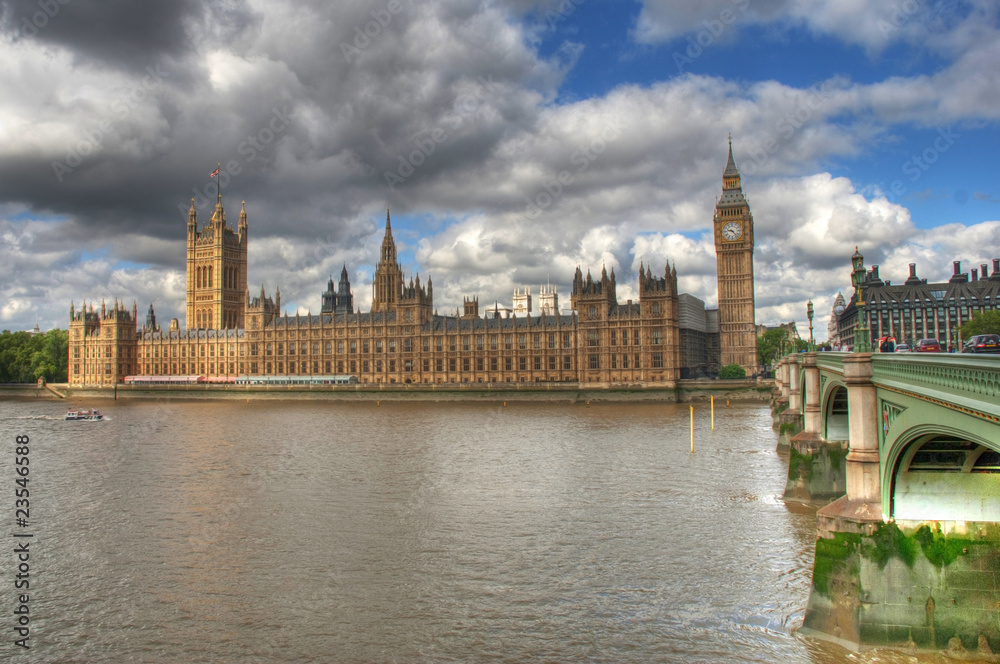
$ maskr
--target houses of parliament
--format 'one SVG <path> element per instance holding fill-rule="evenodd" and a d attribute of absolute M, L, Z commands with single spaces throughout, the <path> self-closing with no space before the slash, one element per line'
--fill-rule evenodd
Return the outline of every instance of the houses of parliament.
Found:
<path fill-rule="evenodd" d="M 603 269 L 597 279 L 577 267 L 572 283 L 571 314 L 560 314 L 554 293 L 538 315 L 517 311 L 504 318 L 497 310 L 480 312 L 477 297 L 465 297 L 461 315 L 445 316 L 435 312 L 432 280 L 404 279 L 388 214 L 374 279 L 371 311 L 355 311 L 346 265 L 335 288 L 331 278 L 318 315 L 282 314 L 280 291 L 251 293 L 248 287 L 248 221 L 244 203 L 235 230 L 228 223 L 220 194 L 209 222 L 200 228 L 193 202 L 187 219 L 186 326 L 173 319 L 166 329 L 157 324 L 152 304 L 140 325 L 136 304 L 70 305 L 69 382 L 75 386 L 114 386 L 128 377 L 199 377 L 212 383 L 270 377 L 350 376 L 360 384 L 488 384 L 561 383 L 579 387 L 662 386 L 682 378 L 690 336 L 684 328 L 682 307 L 696 298 L 678 293 L 676 268 L 667 265 L 655 274 L 651 266 L 640 264 L 637 301 L 618 302 L 615 271 Z M 714 216 L 714 231 L 719 260 L 718 346 L 725 363 L 736 362 L 751 371 L 756 368 L 753 301 L 753 220 L 743 195 L 730 144 L 729 158 Z"/>

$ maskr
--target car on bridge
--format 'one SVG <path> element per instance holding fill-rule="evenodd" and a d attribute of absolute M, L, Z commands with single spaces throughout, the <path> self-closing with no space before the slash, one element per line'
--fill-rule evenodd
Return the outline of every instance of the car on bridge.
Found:
<path fill-rule="evenodd" d="M 961 352 L 966 353 L 987 353 L 1000 354 L 1000 335 L 992 334 L 977 335 L 970 338 L 963 347 Z"/>
<path fill-rule="evenodd" d="M 903 352 L 911 352 L 911 348 L 908 344 L 904 343 L 896 344 L 895 351 L 896 353 Z"/>
<path fill-rule="evenodd" d="M 942 352 L 941 346 L 937 339 L 928 338 L 919 340 L 914 350 L 916 352 L 933 352 L 937 353 Z"/>

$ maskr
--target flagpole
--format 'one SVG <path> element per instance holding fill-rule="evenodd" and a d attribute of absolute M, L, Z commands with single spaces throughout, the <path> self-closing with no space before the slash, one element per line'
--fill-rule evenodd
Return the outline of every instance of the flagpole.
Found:
<path fill-rule="evenodd" d="M 221 177 L 218 177 L 217 182 L 217 191 L 218 201 L 221 202 Z M 221 167 L 221 162 L 219 162 L 217 166 L 216 173 L 217 177 Z"/>

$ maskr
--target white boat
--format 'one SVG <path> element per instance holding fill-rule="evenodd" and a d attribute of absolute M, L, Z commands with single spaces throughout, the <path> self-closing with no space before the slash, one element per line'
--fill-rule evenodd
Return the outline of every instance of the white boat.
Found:
<path fill-rule="evenodd" d="M 94 421 L 103 420 L 104 416 L 96 409 L 82 409 L 74 410 L 70 409 L 66 415 L 65 420 L 85 420 Z"/>

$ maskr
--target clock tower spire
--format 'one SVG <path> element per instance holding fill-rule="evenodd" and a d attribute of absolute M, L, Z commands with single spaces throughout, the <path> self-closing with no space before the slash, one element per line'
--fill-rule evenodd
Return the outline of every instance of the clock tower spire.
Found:
<path fill-rule="evenodd" d="M 753 219 L 748 202 L 743 194 L 740 173 L 736 165 L 732 150 L 732 140 L 730 134 L 728 160 L 723 175 L 723 192 L 717 202 L 713 222 L 717 261 L 718 300 L 720 332 L 720 366 L 739 364 L 751 375 L 757 371 L 753 253 L 754 247 Z"/>

